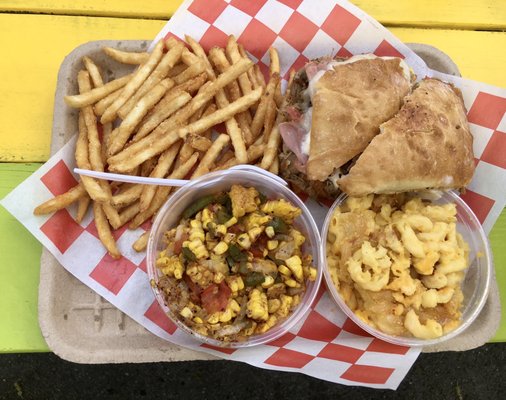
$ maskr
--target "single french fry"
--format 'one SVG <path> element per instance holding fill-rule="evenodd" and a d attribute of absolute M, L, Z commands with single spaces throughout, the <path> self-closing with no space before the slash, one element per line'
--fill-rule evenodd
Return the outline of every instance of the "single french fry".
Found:
<path fill-rule="evenodd" d="M 113 206 L 108 202 L 101 204 L 104 213 L 113 229 L 117 229 L 121 227 L 122 225 L 120 216 L 118 212 L 114 206 Z M 107 185 L 109 184 L 105 182 L 103 182 Z"/>
<path fill-rule="evenodd" d="M 164 102 L 164 107 L 158 109 L 156 113 L 152 114 L 139 128 L 137 132 L 133 137 L 133 141 L 137 141 L 141 139 L 147 135 L 161 123 L 185 105 L 191 100 L 191 96 L 186 92 L 180 92 L 175 94 L 177 96 L 169 97 L 168 101 Z M 160 101 L 161 103 L 165 98 Z"/>
<path fill-rule="evenodd" d="M 217 138 L 212 145 L 205 154 L 201 161 L 193 173 L 191 179 L 194 179 L 199 177 L 210 171 L 213 164 L 222 150 L 230 141 L 230 137 L 224 134 L 220 134 Z"/>
<path fill-rule="evenodd" d="M 190 147 L 198 151 L 202 152 L 206 152 L 211 146 L 213 142 L 209 139 L 200 135 L 190 133 L 187 137 L 186 139 L 186 143 L 188 143 Z"/>
<path fill-rule="evenodd" d="M 254 140 L 258 137 L 265 122 L 265 118 L 268 108 L 272 107 L 273 99 L 275 88 L 280 78 L 278 74 L 275 74 L 270 80 L 261 99 L 254 117 L 251 127 L 252 134 Z"/>
<path fill-rule="evenodd" d="M 260 69 L 260 68 L 256 63 L 253 68 L 254 71 L 257 79 L 257 81 L 260 85 L 262 87 L 265 89 L 266 88 L 266 84 L 264 76 Z"/>
<path fill-rule="evenodd" d="M 84 55 L 83 60 L 85 67 L 89 74 L 94 87 L 101 87 L 104 85 L 102 77 L 99 69 L 95 63 L 88 57 Z M 102 141 L 101 152 L 102 162 L 105 164 L 107 156 L 107 150 L 110 137 L 112 130 L 112 123 L 107 123 L 102 125 Z M 92 110 L 97 110 L 94 106 Z"/>
<path fill-rule="evenodd" d="M 75 219 L 77 223 L 81 223 L 88 210 L 89 205 L 91 201 L 91 199 L 87 193 L 84 194 L 86 195 L 84 195 L 78 199 L 78 207 Z"/>
<path fill-rule="evenodd" d="M 121 88 L 109 94 L 93 105 L 95 113 L 97 116 L 101 116 L 104 112 L 107 107 L 109 107 L 121 93 L 122 89 Z"/>
<path fill-rule="evenodd" d="M 133 218 L 129 225 L 129 229 L 135 229 L 156 213 L 160 207 L 164 204 L 172 190 L 172 187 L 164 186 L 159 186 L 156 191 L 155 195 L 149 207 L 144 211 L 142 211 Z M 168 177 L 171 179 L 183 179 L 188 174 L 195 164 L 198 158 L 198 154 L 194 153 L 188 160 L 172 172 Z"/>
<path fill-rule="evenodd" d="M 107 123 L 103 125 L 102 126 L 102 139 L 101 154 L 103 163 L 105 166 L 108 155 L 108 149 L 110 145 L 112 130 L 112 123 Z"/>
<path fill-rule="evenodd" d="M 118 207 L 123 207 L 128 205 L 136 201 L 140 198 L 142 191 L 145 186 L 140 184 L 133 184 L 129 186 L 124 190 L 122 190 L 118 193 L 112 196 L 111 200 L 111 204 Z"/>
<path fill-rule="evenodd" d="M 255 70 L 255 68 L 253 68 L 247 71 L 250 80 L 254 89 L 256 89 L 260 87 L 265 88 L 265 82 L 263 79 L 259 80 Z M 249 58 L 244 48 L 241 44 L 238 44 L 238 47 L 240 55 L 244 58 Z M 257 64 L 254 66 L 258 68 Z"/>
<path fill-rule="evenodd" d="M 202 133 L 213 126 L 226 120 L 237 113 L 246 109 L 259 99 L 262 91 L 258 89 L 249 94 L 221 109 L 193 123 L 181 128 L 172 130 L 167 132 L 163 130 L 156 132 L 156 130 L 149 135 L 131 145 L 119 153 L 108 159 L 110 171 L 125 172 L 153 156 L 159 154 L 168 148 L 180 138 L 184 138 L 189 133 Z M 194 103 L 201 106 L 206 102 L 210 100 L 209 95 L 214 95 L 213 91 L 209 91 Z M 211 83 L 211 85 L 220 81 L 221 75 L 217 80 Z M 221 84 L 225 86 L 228 82 L 224 79 Z M 233 79 L 234 75 L 230 73 L 229 80 Z M 192 101 L 199 97 L 199 93 Z"/>
<path fill-rule="evenodd" d="M 231 63 L 234 64 L 238 63 L 240 60 L 244 60 L 239 51 L 237 42 L 234 36 L 230 35 L 227 42 L 226 49 L 226 53 Z M 246 95 L 250 93 L 253 89 L 247 73 L 243 73 L 238 77 L 239 85 L 243 94 Z"/>
<path fill-rule="evenodd" d="M 177 85 L 181 84 L 199 75 L 203 72 L 205 68 L 204 63 L 199 60 L 197 63 L 191 65 L 179 74 L 177 75 L 172 77 L 172 78 Z"/>
<path fill-rule="evenodd" d="M 95 63 L 88 57 L 84 56 L 82 60 L 85 67 L 89 74 L 94 87 L 99 87 L 103 86 L 103 80 L 99 69 Z"/>
<path fill-rule="evenodd" d="M 97 128 L 97 120 L 94 114 L 93 108 L 91 106 L 87 106 L 82 109 L 83 116 L 86 126 L 88 140 L 89 150 L 88 156 L 92 169 L 98 171 L 104 171 L 104 164 L 102 158 L 102 154 L 101 145 Z M 78 85 L 81 93 L 85 93 L 91 91 L 91 85 L 89 73 L 83 70 L 78 73 Z"/>
<path fill-rule="evenodd" d="M 247 152 L 248 158 L 248 164 L 252 164 L 262 156 L 265 150 L 265 144 L 262 143 L 258 144 L 254 144 L 248 148 Z M 233 166 L 240 164 L 234 156 L 226 161 L 216 166 L 215 170 L 220 170 L 227 169 Z"/>
<path fill-rule="evenodd" d="M 133 108 L 140 100 L 144 96 L 152 89 L 156 87 L 160 82 L 166 78 L 169 71 L 180 59 L 184 46 L 181 42 L 176 42 L 172 48 L 163 56 L 157 66 L 132 96 L 118 111 L 120 118 L 124 119 Z M 175 85 L 171 79 L 171 84 L 169 88 Z"/>
<path fill-rule="evenodd" d="M 270 63 L 269 67 L 270 73 L 271 77 L 275 74 L 280 74 L 280 63 L 279 56 L 277 50 L 273 47 L 269 47 Z"/>
<path fill-rule="evenodd" d="M 237 122 L 233 116 L 224 122 L 227 130 L 228 135 L 229 135 L 236 154 L 236 158 L 242 163 L 247 163 L 246 147 L 242 132 Z M 219 108 L 222 109 L 226 107 L 230 104 L 227 99 L 224 90 L 220 89 L 215 96 L 216 102 Z"/>
<path fill-rule="evenodd" d="M 283 100 L 283 96 L 281 90 L 281 80 L 276 87 L 274 94 L 274 100 L 276 107 L 281 108 Z"/>
<path fill-rule="evenodd" d="M 66 192 L 55 197 L 41 204 L 34 209 L 34 215 L 41 215 L 51 213 L 57 211 L 66 207 L 78 200 L 86 195 L 86 192 L 84 188 L 80 183 Z"/>
<path fill-rule="evenodd" d="M 133 243 L 132 248 L 137 252 L 141 252 L 145 250 L 147 246 L 150 231 L 149 230 L 145 232 Z"/>
<path fill-rule="evenodd" d="M 86 106 L 91 105 L 104 98 L 111 93 L 115 91 L 124 87 L 132 78 L 132 74 L 130 74 L 114 80 L 104 85 L 104 86 L 95 88 L 86 93 L 64 97 L 65 102 L 70 106 L 76 108 L 82 108 Z"/>
<path fill-rule="evenodd" d="M 106 217 L 101 205 L 98 203 L 94 202 L 93 207 L 95 223 L 99 237 L 100 241 L 102 242 L 109 253 L 113 258 L 118 259 L 122 256 L 118 249 L 110 228 L 109 223 Z"/>
<path fill-rule="evenodd" d="M 196 56 L 200 58 L 204 63 L 204 69 L 207 75 L 209 80 L 213 80 L 217 77 L 209 61 L 205 52 L 201 45 L 188 35 L 186 35 L 185 38 L 186 42 L 189 44 Z"/>
<path fill-rule="evenodd" d="M 149 176 L 156 178 L 162 178 L 167 175 L 167 174 L 174 162 L 181 146 L 181 142 L 176 142 L 167 150 L 161 154 L 156 165 L 151 172 Z M 142 211 L 146 210 L 153 199 L 154 195 L 155 195 L 157 186 L 153 185 L 143 185 L 142 190 L 140 197 L 140 210 Z"/>
<path fill-rule="evenodd" d="M 111 122 L 114 120 L 120 107 L 127 101 L 142 84 L 144 82 L 160 60 L 163 54 L 163 49 L 164 45 L 163 41 L 159 41 L 150 55 L 148 61 L 140 66 L 134 73 L 132 78 L 125 86 L 119 97 L 107 108 L 101 118 L 101 123 Z"/>
<path fill-rule="evenodd" d="M 143 162 L 141 166 L 140 172 L 140 176 L 144 176 L 145 177 L 149 176 L 152 171 L 155 167 L 157 163 L 157 159 L 158 158 L 154 157 Z"/>
<path fill-rule="evenodd" d="M 227 59 L 223 49 L 215 47 L 210 50 L 210 57 L 212 62 L 220 73 L 224 73 L 231 66 Z M 252 120 L 251 115 L 248 110 L 236 115 L 236 119 L 243 134 L 244 140 L 246 144 L 250 143 L 252 139 L 252 133 L 250 127 Z M 241 93 L 238 82 L 234 80 L 227 87 L 231 102 L 241 98 Z M 251 67 L 248 71 L 252 71 Z"/>
<path fill-rule="evenodd" d="M 276 118 L 277 112 L 277 106 L 274 97 L 275 92 L 276 94 L 276 88 L 279 87 L 279 75 L 275 74 L 272 79 L 278 79 L 278 83 L 275 88 L 274 93 L 269 97 L 269 101 L 267 105 L 267 108 L 265 116 L 264 125 L 264 142 L 268 142 L 268 136 L 267 134 L 271 132 Z"/>
<path fill-rule="evenodd" d="M 278 175 L 279 173 L 279 157 L 280 156 L 276 155 L 273 162 L 272 163 L 269 169 L 269 172 L 274 173 L 272 174 Z"/>
<path fill-rule="evenodd" d="M 125 64 L 129 64 L 136 65 L 145 63 L 149 57 L 149 52 L 131 52 L 123 51 L 113 48 L 109 47 L 105 47 L 101 50 L 110 57 L 119 62 Z"/>
<path fill-rule="evenodd" d="M 260 164 L 260 167 L 267 170 L 269 169 L 278 153 L 278 149 L 280 144 L 280 136 L 278 126 L 275 124 L 269 136 L 269 140 L 268 140 L 264 155 Z"/>
<path fill-rule="evenodd" d="M 138 201 L 131 204 L 122 210 L 121 211 L 119 215 L 120 223 L 120 227 L 124 225 L 131 220 L 139 213 L 140 209 L 140 205 Z"/>
<path fill-rule="evenodd" d="M 113 155 L 120 151 L 127 142 L 135 128 L 146 114 L 150 108 L 156 104 L 163 96 L 170 87 L 172 81 L 168 78 L 159 83 L 141 98 L 137 104 L 135 105 L 112 135 L 108 148 L 108 154 Z"/>
<path fill-rule="evenodd" d="M 78 137 L 76 143 L 75 153 L 76 165 L 82 169 L 91 169 L 91 167 L 88 156 L 88 142 L 86 126 L 82 112 L 80 110 L 78 124 Z M 109 199 L 108 193 L 104 191 L 97 180 L 86 176 L 81 176 L 81 181 L 87 192 L 92 199 L 98 202 L 107 202 Z"/>
<path fill-rule="evenodd" d="M 169 71 L 167 76 L 171 78 L 178 75 L 188 68 L 188 66 L 184 63 L 181 60 L 181 62 L 177 64 Z"/>

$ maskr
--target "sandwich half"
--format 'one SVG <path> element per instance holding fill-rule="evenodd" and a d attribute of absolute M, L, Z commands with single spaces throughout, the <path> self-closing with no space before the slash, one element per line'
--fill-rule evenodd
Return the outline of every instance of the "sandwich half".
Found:
<path fill-rule="evenodd" d="M 349 195 L 359 196 L 371 193 L 393 193 L 431 188 L 438 189 L 450 189 L 463 188 L 471 182 L 475 167 L 473 152 L 473 138 L 469 128 L 464 103 L 460 91 L 453 86 L 435 79 L 427 78 L 419 83 L 411 94 L 407 96 L 401 109 L 394 117 L 380 126 L 381 133 L 373 138 L 371 142 L 356 161 L 349 173 L 338 180 L 339 187 Z"/>
<path fill-rule="evenodd" d="M 373 55 L 362 55 L 344 59 L 320 58 L 309 63 L 296 74 L 282 114 L 284 122 L 278 126 L 284 143 L 284 150 L 280 156 L 282 176 L 294 186 L 314 197 L 325 198 L 334 198 L 339 192 L 337 181 L 342 173 L 346 172 L 353 159 L 362 152 L 379 132 L 379 126 L 393 117 L 402 106 L 404 97 L 409 93 L 414 77 L 409 68 L 400 58 L 390 57 L 377 57 Z"/>

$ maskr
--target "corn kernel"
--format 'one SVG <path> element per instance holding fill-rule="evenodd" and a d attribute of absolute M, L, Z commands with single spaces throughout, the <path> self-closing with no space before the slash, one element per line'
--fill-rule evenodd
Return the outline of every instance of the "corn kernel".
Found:
<path fill-rule="evenodd" d="M 284 265 L 281 265 L 277 267 L 279 272 L 280 273 L 286 276 L 291 276 L 291 270 Z"/>
<path fill-rule="evenodd" d="M 299 284 L 293 279 L 286 279 L 284 283 L 286 284 L 284 285 L 294 288 L 299 287 Z"/>
<path fill-rule="evenodd" d="M 291 271 L 295 277 L 298 281 L 302 281 L 303 277 L 302 262 L 299 256 L 295 255 L 285 260 L 287 266 Z"/>
<path fill-rule="evenodd" d="M 231 310 L 227 308 L 224 312 L 220 313 L 219 321 L 222 322 L 229 322 L 232 318 L 232 312 Z"/>
<path fill-rule="evenodd" d="M 227 229 L 225 225 L 221 224 L 220 224 L 215 227 L 215 232 L 216 234 L 221 236 L 225 236 L 227 232 Z"/>
<path fill-rule="evenodd" d="M 293 298 L 293 300 L 292 307 L 296 307 L 300 302 L 300 295 L 295 295 L 291 297 Z"/>
<path fill-rule="evenodd" d="M 224 242 L 228 244 L 234 240 L 236 236 L 236 234 L 227 232 L 223 239 Z"/>
<path fill-rule="evenodd" d="M 254 333 L 257 326 L 257 323 L 253 321 L 252 322 L 250 327 L 245 329 L 244 331 L 244 335 L 246 336 L 250 336 Z"/>
<path fill-rule="evenodd" d="M 273 238 L 275 236 L 275 232 L 273 227 L 271 226 L 269 226 L 265 228 L 265 232 L 266 234 L 269 238 Z"/>
<path fill-rule="evenodd" d="M 215 254 L 221 255 L 225 253 L 228 249 L 228 245 L 223 241 L 222 241 L 216 245 L 213 250 Z"/>
<path fill-rule="evenodd" d="M 267 249 L 269 250 L 273 250 L 277 248 L 279 243 L 279 241 L 277 240 L 269 240 L 271 241 L 267 241 Z"/>
<path fill-rule="evenodd" d="M 259 325 L 256 330 L 256 333 L 260 333 L 258 334 L 264 333 L 274 326 L 277 321 L 277 317 L 275 315 L 271 315 L 267 321 L 266 322 Z"/>
<path fill-rule="evenodd" d="M 274 278 L 271 276 L 266 274 L 264 282 L 261 285 L 262 287 L 266 289 L 270 287 L 274 284 Z"/>
<path fill-rule="evenodd" d="M 215 312 L 208 317 L 207 322 L 211 324 L 215 324 L 219 322 L 220 317 L 220 313 L 219 312 Z"/>
<path fill-rule="evenodd" d="M 252 242 L 256 241 L 258 237 L 262 234 L 263 230 L 263 228 L 261 227 L 257 227 L 250 229 L 248 232 L 249 237 Z"/>
<path fill-rule="evenodd" d="M 240 290 L 244 289 L 244 283 L 241 277 L 239 276 L 230 276 L 226 278 L 226 281 L 228 285 L 232 292 L 237 292 Z"/>
<path fill-rule="evenodd" d="M 281 301 L 278 299 L 269 299 L 268 302 L 268 311 L 270 314 L 274 313 L 279 309 L 281 305 Z"/>
<path fill-rule="evenodd" d="M 235 217 L 230 218 L 227 222 L 226 221 L 224 225 L 227 229 L 228 228 L 232 226 L 238 222 L 238 219 Z"/>
<path fill-rule="evenodd" d="M 225 276 L 224 274 L 220 272 L 216 272 L 214 275 L 214 280 L 213 278 L 214 283 L 218 284 L 222 282 L 225 278 Z"/>
<path fill-rule="evenodd" d="M 251 243 L 250 238 L 247 233 L 242 233 L 244 234 L 240 234 L 237 239 L 237 243 L 244 249 L 248 249 L 251 247 Z"/>
<path fill-rule="evenodd" d="M 238 313 L 241 309 L 240 305 L 239 305 L 235 299 L 231 299 L 229 303 L 229 307 L 232 311 L 234 313 Z"/>
<path fill-rule="evenodd" d="M 180 312 L 180 316 L 181 314 L 184 318 L 191 319 L 193 317 L 193 313 L 192 312 L 188 307 L 184 307 Z"/>
<path fill-rule="evenodd" d="M 199 317 L 194 317 L 193 320 L 195 323 L 202 324 L 203 322 L 203 320 Z"/>

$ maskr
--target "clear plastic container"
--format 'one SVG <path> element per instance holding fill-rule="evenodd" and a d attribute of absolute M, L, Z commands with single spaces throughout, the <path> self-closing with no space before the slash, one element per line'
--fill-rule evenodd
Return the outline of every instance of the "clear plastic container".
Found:
<path fill-rule="evenodd" d="M 463 299 L 461 324 L 458 328 L 436 339 L 420 339 L 412 337 L 395 336 L 384 333 L 367 324 L 359 318 L 355 314 L 346 304 L 338 292 L 332 280 L 327 263 L 327 238 L 329 225 L 335 209 L 346 200 L 347 195 L 343 194 L 337 198 L 327 214 L 322 232 L 323 248 L 322 254 L 324 269 L 324 278 L 328 289 L 332 297 L 349 318 L 365 331 L 378 338 L 391 343 L 407 346 L 427 346 L 441 343 L 458 335 L 471 325 L 479 314 L 486 302 L 493 273 L 493 262 L 488 240 L 478 219 L 465 202 L 456 194 L 456 193 L 451 192 L 421 192 L 417 194 L 426 199 L 431 200 L 435 204 L 455 203 L 457 207 L 457 230 L 469 245 L 469 265 L 462 285 Z"/>
<path fill-rule="evenodd" d="M 271 174 L 260 173 L 250 166 L 247 170 L 231 169 L 207 174 L 189 183 L 177 190 L 160 210 L 153 224 L 148 241 L 147 254 L 147 267 L 149 278 L 157 281 L 161 273 L 155 265 L 157 255 L 164 247 L 162 241 L 163 233 L 178 224 L 181 214 L 187 206 L 200 197 L 229 190 L 233 184 L 239 184 L 254 187 L 272 199 L 285 199 L 301 209 L 302 213 L 295 221 L 296 228 L 303 232 L 306 238 L 303 251 L 312 255 L 314 267 L 318 270 L 315 282 L 306 282 L 306 291 L 299 305 L 286 319 L 263 334 L 253 335 L 248 340 L 239 342 L 224 342 L 196 333 L 177 318 L 165 303 L 163 294 L 155 287 L 153 288 L 156 299 L 168 316 L 180 329 L 201 342 L 220 347 L 248 347 L 266 343 L 276 339 L 283 335 L 305 315 L 316 296 L 322 279 L 322 261 L 319 232 L 314 220 L 307 208 L 297 195 L 290 190 L 282 179 Z"/>

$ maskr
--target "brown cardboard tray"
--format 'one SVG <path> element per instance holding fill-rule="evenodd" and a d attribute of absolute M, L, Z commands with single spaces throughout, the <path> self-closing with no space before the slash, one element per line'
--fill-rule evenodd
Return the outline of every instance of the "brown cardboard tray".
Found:
<path fill-rule="evenodd" d="M 64 269 L 44 247 L 41 258 L 41 264 L 39 294 L 39 322 L 42 333 L 50 349 L 63 359 L 79 363 L 105 363 L 209 360 L 216 358 L 208 354 L 182 348 L 159 338 L 145 329 L 79 281 Z M 77 73 L 82 67 L 81 58 L 86 55 L 91 57 L 103 70 L 106 80 L 113 78 L 115 74 L 122 75 L 130 71 L 133 67 L 117 63 L 105 56 L 101 50 L 104 45 L 131 51 L 143 51 L 149 46 L 149 40 L 138 41 L 96 41 L 87 43 L 76 48 L 64 60 L 59 71 L 55 99 L 51 151 L 51 155 L 59 150 L 77 131 L 77 111 L 66 106 L 63 100 L 64 95 L 77 93 Z M 470 328 L 458 337 L 440 345 L 424 348 L 424 352 L 447 351 L 461 351 L 475 348 L 482 345 L 492 338 L 498 327 L 501 316 L 501 312 L 497 284 L 494 278 L 490 293 L 486 304 L 480 315 Z M 408 44 L 425 61 L 430 68 L 455 75 L 459 75 L 458 69 L 448 56 L 433 47 L 421 44 Z"/>

